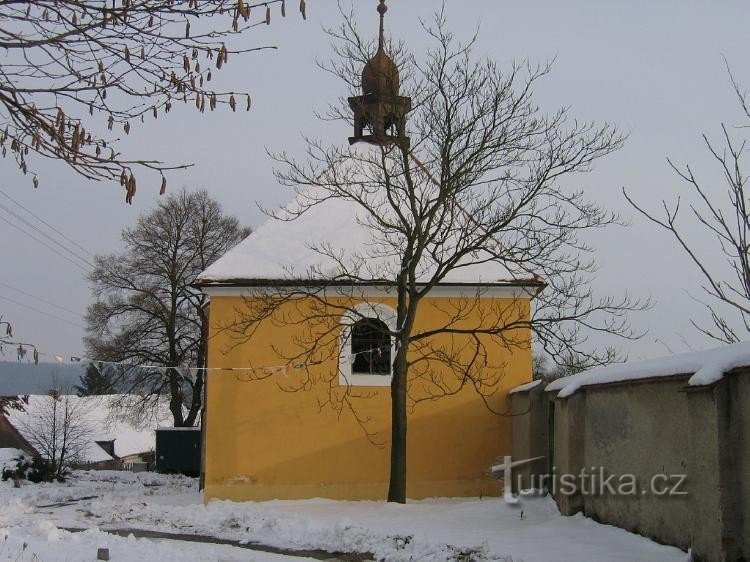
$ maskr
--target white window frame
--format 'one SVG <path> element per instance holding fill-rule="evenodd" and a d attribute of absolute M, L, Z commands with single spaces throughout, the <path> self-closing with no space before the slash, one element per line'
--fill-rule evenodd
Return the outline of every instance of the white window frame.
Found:
<path fill-rule="evenodd" d="M 348 312 L 340 319 L 343 327 L 340 337 L 339 369 L 339 384 L 345 386 L 391 386 L 393 362 L 396 353 L 395 338 L 391 337 L 391 358 L 390 373 L 386 375 L 382 374 L 361 374 L 352 372 L 351 335 L 351 328 L 358 321 L 364 318 L 371 318 L 380 320 L 394 333 L 396 329 L 397 319 L 396 311 L 389 306 L 382 303 L 372 302 L 367 302 L 355 306 L 353 311 Z"/>

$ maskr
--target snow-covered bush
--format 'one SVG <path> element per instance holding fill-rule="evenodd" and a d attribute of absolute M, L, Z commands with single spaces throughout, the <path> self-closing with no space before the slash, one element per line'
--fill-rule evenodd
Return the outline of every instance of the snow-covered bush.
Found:
<path fill-rule="evenodd" d="M 0 467 L 2 470 L 2 480 L 5 481 L 11 479 L 18 484 L 22 480 L 27 480 L 36 483 L 53 480 L 55 477 L 55 472 L 52 465 L 47 461 L 37 457 L 33 457 L 20 449 L 6 448 L 0 450 Z"/>

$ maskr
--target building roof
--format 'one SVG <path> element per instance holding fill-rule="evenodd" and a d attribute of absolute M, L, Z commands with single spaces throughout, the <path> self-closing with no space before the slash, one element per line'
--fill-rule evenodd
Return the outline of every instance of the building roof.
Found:
<path fill-rule="evenodd" d="M 114 441 L 114 452 L 117 457 L 121 457 L 153 451 L 155 447 L 155 428 L 170 421 L 169 413 L 166 407 L 161 410 L 154 419 L 139 425 L 126 420 L 119 416 L 112 416 L 110 407 L 113 402 L 120 400 L 120 395 L 79 397 L 74 395 L 67 395 L 60 398 L 71 401 L 72 409 L 81 413 L 85 425 L 88 430 L 86 445 L 84 449 L 82 462 L 95 463 L 114 459 L 97 442 Z M 31 395 L 24 411 L 10 410 L 5 417 L 27 441 L 33 445 L 34 441 L 28 428 L 34 425 L 45 410 L 46 406 L 52 398 L 47 395 Z"/>
<path fill-rule="evenodd" d="M 326 281 L 337 280 L 351 282 L 351 277 L 344 277 L 344 273 L 356 272 L 357 282 L 362 284 L 394 281 L 398 267 L 398 256 L 384 244 L 378 241 L 376 231 L 368 225 L 368 217 L 363 208 L 355 202 L 341 199 L 328 199 L 311 208 L 297 218 L 291 219 L 291 214 L 298 204 L 296 200 L 280 211 L 276 218 L 271 218 L 198 276 L 197 283 L 201 285 L 255 285 L 272 282 Z M 455 268 L 445 276 L 441 284 L 539 286 L 543 284 L 538 278 L 523 271 L 513 272 L 494 261 Z M 420 264 L 419 280 L 429 281 L 436 265 L 425 258 Z"/>

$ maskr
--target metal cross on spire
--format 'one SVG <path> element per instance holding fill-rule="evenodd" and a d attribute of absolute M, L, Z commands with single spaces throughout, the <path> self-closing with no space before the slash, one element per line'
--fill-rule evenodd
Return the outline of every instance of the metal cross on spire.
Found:
<path fill-rule="evenodd" d="M 385 0 L 380 0 L 377 10 L 380 15 L 379 41 L 378 51 L 384 51 L 384 16 L 388 9 L 387 5 L 385 4 Z"/>

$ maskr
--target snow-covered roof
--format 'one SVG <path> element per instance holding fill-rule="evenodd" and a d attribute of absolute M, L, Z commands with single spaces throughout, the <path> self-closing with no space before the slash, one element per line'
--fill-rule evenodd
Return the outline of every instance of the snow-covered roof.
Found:
<path fill-rule="evenodd" d="M 363 208 L 356 202 L 340 199 L 328 199 L 312 207 L 292 221 L 290 213 L 299 205 L 298 198 L 280 211 L 276 218 L 271 218 L 253 232 L 244 240 L 200 274 L 197 281 L 200 285 L 254 283 L 266 281 L 327 280 L 341 276 L 343 270 L 358 269 L 358 278 L 376 281 L 394 280 L 398 265 L 397 256 L 377 240 L 373 229 L 368 226 L 368 218 Z M 526 272 L 513 273 L 497 263 L 489 262 L 453 269 L 442 282 L 446 284 L 508 284 L 519 285 L 540 284 L 539 280 Z M 431 263 L 424 261 L 421 265 L 421 278 L 428 279 L 434 269 Z M 324 255 L 315 248 L 327 248 L 336 256 Z"/>
<path fill-rule="evenodd" d="M 67 395 L 59 398 L 70 401 L 71 410 L 81 414 L 82 422 L 89 431 L 82 456 L 82 461 L 91 463 L 111 460 L 113 459 L 96 441 L 114 441 L 114 452 L 117 457 L 121 457 L 153 451 L 155 447 L 155 428 L 169 421 L 168 411 L 164 408 L 159 413 L 156 419 L 143 425 L 132 423 L 112 414 L 110 406 L 122 397 L 115 395 L 80 397 L 73 395 Z M 24 411 L 10 410 L 5 418 L 34 446 L 33 431 L 29 429 L 34 427 L 47 408 L 51 397 L 47 395 L 30 395 Z"/>
<path fill-rule="evenodd" d="M 575 375 L 558 379 L 549 384 L 544 390 L 551 392 L 559 390 L 558 397 L 569 397 L 582 387 L 602 384 L 680 375 L 691 375 L 688 381 L 688 386 L 706 386 L 716 383 L 728 372 L 737 368 L 750 366 L 750 341 L 705 350 L 685 353 L 636 362 L 629 362 L 603 367 L 594 368 Z"/>

